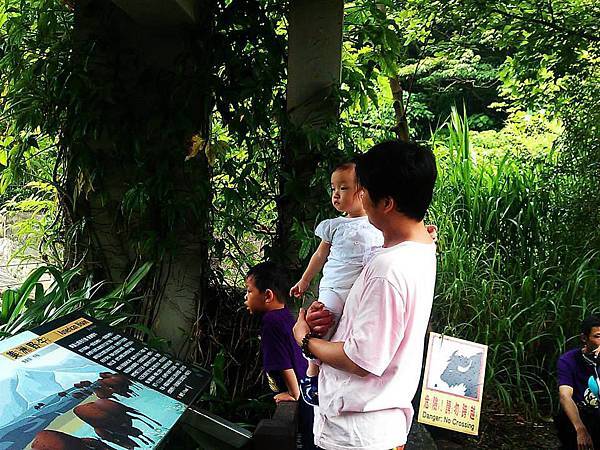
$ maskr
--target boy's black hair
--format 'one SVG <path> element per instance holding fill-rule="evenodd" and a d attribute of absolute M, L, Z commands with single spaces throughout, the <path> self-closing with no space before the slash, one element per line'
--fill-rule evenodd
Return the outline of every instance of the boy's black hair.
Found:
<path fill-rule="evenodd" d="M 382 199 L 389 196 L 395 200 L 397 210 L 410 218 L 420 221 L 423 219 L 432 199 L 437 172 L 435 157 L 431 149 L 423 147 L 415 143 L 393 140 L 380 143 L 371 148 L 367 153 L 360 155 L 356 158 L 356 171 L 359 184 L 367 190 L 372 201 L 376 204 Z"/>
<path fill-rule="evenodd" d="M 256 287 L 261 293 L 269 289 L 274 292 L 281 302 L 285 303 L 288 296 L 288 289 L 289 291 L 287 280 L 284 274 L 273 262 L 267 261 L 256 265 L 249 270 L 246 275 L 246 278 L 252 277 Z"/>
<path fill-rule="evenodd" d="M 592 330 L 592 328 L 596 327 L 600 327 L 600 316 L 596 315 L 590 315 L 583 320 L 581 324 L 581 333 L 587 338 L 590 334 Z"/>

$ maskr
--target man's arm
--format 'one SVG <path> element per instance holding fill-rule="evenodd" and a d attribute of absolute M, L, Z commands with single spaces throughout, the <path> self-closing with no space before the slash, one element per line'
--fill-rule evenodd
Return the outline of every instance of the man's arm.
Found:
<path fill-rule="evenodd" d="M 314 338 L 310 338 L 308 344 L 308 351 L 322 362 L 326 363 L 335 368 L 340 370 L 364 377 L 370 373 L 352 361 L 346 354 L 343 348 L 344 342 L 330 342 L 322 339 Z M 301 345 L 304 337 L 310 330 L 305 318 L 305 313 L 304 309 L 300 309 L 297 322 L 293 330 L 296 341 Z"/>
<path fill-rule="evenodd" d="M 321 361 L 328 364 L 336 369 L 351 373 L 360 377 L 365 377 L 370 373 L 352 361 L 343 350 L 344 342 L 330 342 L 322 339 L 312 338 L 309 341 L 308 348 L 311 353 Z"/>
<path fill-rule="evenodd" d="M 593 445 L 591 437 L 587 429 L 581 419 L 579 413 L 579 411 L 572 397 L 573 393 L 573 387 L 566 385 L 561 385 L 559 388 L 559 394 L 560 404 L 573 426 L 577 434 L 577 443 L 579 449 L 592 449 Z"/>
<path fill-rule="evenodd" d="M 324 307 L 323 303 L 316 301 L 314 301 L 309 307 L 306 313 L 306 320 L 312 332 L 320 336 L 325 335 L 329 330 L 333 324 L 333 314 Z"/>

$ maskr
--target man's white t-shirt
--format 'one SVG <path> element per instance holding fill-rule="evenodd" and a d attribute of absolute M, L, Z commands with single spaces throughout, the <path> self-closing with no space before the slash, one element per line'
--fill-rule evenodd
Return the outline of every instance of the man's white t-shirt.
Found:
<path fill-rule="evenodd" d="M 319 408 L 315 410 L 315 444 L 327 450 L 355 449 L 364 450 L 384 450 L 405 444 L 413 413 L 411 402 L 415 394 L 420 377 L 424 342 L 432 305 L 436 271 L 435 245 L 407 241 L 391 247 L 380 249 L 366 265 L 350 291 L 337 329 L 330 342 L 344 342 L 344 351 L 351 360 L 370 373 L 363 378 L 322 363 L 319 377 Z"/>

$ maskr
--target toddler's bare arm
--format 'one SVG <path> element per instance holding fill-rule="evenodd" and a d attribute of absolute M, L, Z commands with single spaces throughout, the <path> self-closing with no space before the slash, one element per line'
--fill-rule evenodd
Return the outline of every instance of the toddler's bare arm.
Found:
<path fill-rule="evenodd" d="M 299 297 L 308 289 L 311 281 L 317 273 L 321 271 L 330 252 L 331 244 L 322 240 L 317 249 L 311 258 L 309 263 L 302 277 L 290 290 L 290 296 Z"/>

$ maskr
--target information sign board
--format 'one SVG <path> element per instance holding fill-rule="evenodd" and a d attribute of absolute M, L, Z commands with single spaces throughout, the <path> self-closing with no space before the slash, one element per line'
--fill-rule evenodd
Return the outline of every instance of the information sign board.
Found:
<path fill-rule="evenodd" d="M 139 341 L 124 335 L 86 315 L 74 313 L 0 342 L 0 450 L 64 450 L 94 449 L 99 450 L 155 449 L 186 409 L 209 383 L 210 379 L 208 372 L 185 364 L 148 347 Z"/>

